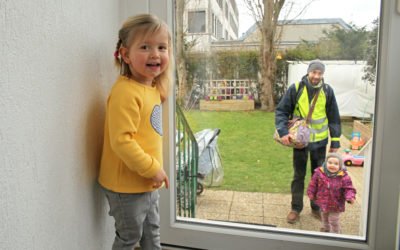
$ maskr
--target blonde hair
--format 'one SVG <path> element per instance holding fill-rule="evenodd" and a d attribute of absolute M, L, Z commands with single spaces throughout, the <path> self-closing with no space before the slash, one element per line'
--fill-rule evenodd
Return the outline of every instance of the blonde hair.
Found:
<path fill-rule="evenodd" d="M 115 57 L 115 62 L 116 66 L 120 69 L 120 74 L 127 77 L 131 77 L 132 74 L 128 66 L 121 57 L 118 52 L 121 47 L 129 48 L 132 44 L 140 39 L 144 39 L 150 35 L 151 35 L 163 28 L 168 32 L 168 53 L 170 62 L 173 61 L 172 46 L 172 41 L 171 34 L 166 23 L 157 17 L 153 15 L 149 14 L 140 14 L 129 18 L 124 22 L 118 34 L 119 39 L 116 46 Z M 172 77 L 172 63 L 169 63 L 165 71 L 155 78 L 155 85 L 160 92 L 161 100 L 164 101 L 169 94 L 169 88 Z"/>

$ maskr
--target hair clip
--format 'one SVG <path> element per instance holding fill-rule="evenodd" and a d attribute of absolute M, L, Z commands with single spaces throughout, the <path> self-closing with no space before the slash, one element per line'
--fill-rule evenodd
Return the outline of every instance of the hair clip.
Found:
<path fill-rule="evenodd" d="M 114 53 L 114 56 L 117 60 L 119 56 L 119 52 L 117 49 Z"/>

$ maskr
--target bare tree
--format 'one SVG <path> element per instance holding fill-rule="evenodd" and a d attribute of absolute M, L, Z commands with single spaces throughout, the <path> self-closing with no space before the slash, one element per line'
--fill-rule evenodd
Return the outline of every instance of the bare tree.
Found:
<path fill-rule="evenodd" d="M 274 111 L 275 107 L 273 95 L 273 86 L 275 79 L 276 64 L 275 59 L 276 55 L 275 46 L 275 36 L 277 29 L 279 15 L 286 0 L 244 0 L 247 6 L 255 20 L 258 28 L 261 34 L 260 54 L 261 72 L 260 88 L 261 106 L 262 109 L 268 111 Z"/>
<path fill-rule="evenodd" d="M 180 103 L 183 104 L 186 95 L 187 89 L 187 74 L 186 63 L 185 38 L 185 34 L 183 22 L 185 6 L 186 6 L 186 0 L 176 0 L 176 31 L 176 61 L 177 65 L 176 66 L 178 81 L 178 89 L 177 98 Z"/>
<path fill-rule="evenodd" d="M 262 109 L 268 111 L 275 111 L 275 104 L 273 92 L 273 85 L 275 84 L 276 68 L 276 48 L 280 41 L 281 36 L 282 34 L 283 26 L 277 34 L 278 19 L 286 0 L 244 0 L 246 5 L 254 19 L 261 34 L 260 54 L 261 74 L 260 87 L 261 91 L 260 95 L 261 99 Z M 300 16 L 313 0 L 310 0 L 298 14 L 296 17 Z M 290 3 L 285 17 L 287 17 L 293 7 L 293 3 Z M 284 23 L 288 23 L 287 19 Z"/>

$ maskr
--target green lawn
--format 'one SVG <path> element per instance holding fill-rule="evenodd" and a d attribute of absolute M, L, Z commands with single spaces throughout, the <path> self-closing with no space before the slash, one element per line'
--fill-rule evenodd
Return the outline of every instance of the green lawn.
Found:
<path fill-rule="evenodd" d="M 342 133 L 347 139 L 351 140 L 352 136 L 351 137 L 353 130 L 353 121 L 342 121 L 341 123 Z"/>
<path fill-rule="evenodd" d="M 225 174 L 223 185 L 217 189 L 254 192 L 264 192 L 289 193 L 292 174 L 292 149 L 284 147 L 275 142 L 272 137 L 274 130 L 274 113 L 269 113 L 261 111 L 243 112 L 221 112 L 187 111 L 185 115 L 194 133 L 205 128 L 221 128 L 221 133 L 218 139 L 218 144 L 220 151 Z M 309 176 L 305 177 L 308 181 Z"/>

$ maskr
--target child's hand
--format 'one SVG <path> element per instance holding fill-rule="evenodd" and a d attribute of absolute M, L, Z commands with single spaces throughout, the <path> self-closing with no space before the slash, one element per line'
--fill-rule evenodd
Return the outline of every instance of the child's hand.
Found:
<path fill-rule="evenodd" d="M 165 184 L 165 186 L 168 190 L 169 186 L 169 181 L 168 177 L 163 169 L 160 169 L 157 173 L 152 179 L 154 181 L 153 188 L 159 188 L 161 187 L 164 182 Z"/>
<path fill-rule="evenodd" d="M 350 204 L 354 204 L 355 200 L 353 199 L 346 201 Z"/>

